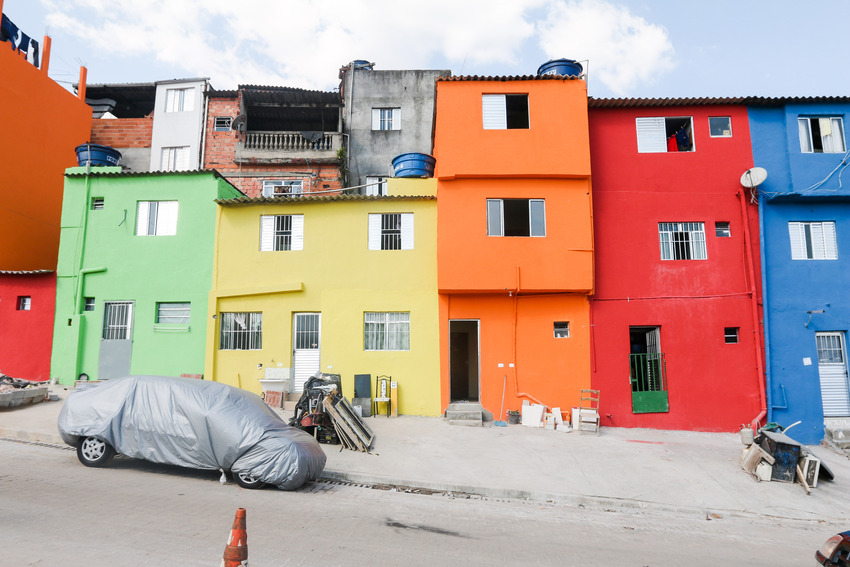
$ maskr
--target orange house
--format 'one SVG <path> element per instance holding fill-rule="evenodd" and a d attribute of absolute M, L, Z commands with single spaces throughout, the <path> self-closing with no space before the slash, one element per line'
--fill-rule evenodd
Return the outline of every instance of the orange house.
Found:
<path fill-rule="evenodd" d="M 586 81 L 576 77 L 556 76 L 456 77 L 438 79 L 434 153 L 438 183 L 438 285 L 440 294 L 441 346 L 441 399 L 443 408 L 456 401 L 478 402 L 499 421 L 504 389 L 504 410 L 519 410 L 524 400 L 566 410 L 578 404 L 581 389 L 590 387 L 589 295 L 594 291 L 594 269 L 587 97 Z"/>

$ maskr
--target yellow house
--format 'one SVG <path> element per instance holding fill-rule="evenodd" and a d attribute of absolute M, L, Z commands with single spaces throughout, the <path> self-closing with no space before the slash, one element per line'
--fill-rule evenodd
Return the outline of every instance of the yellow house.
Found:
<path fill-rule="evenodd" d="M 299 393 L 307 379 L 318 371 L 341 374 L 344 396 L 353 397 L 354 374 L 370 374 L 372 389 L 377 375 L 388 375 L 398 384 L 399 414 L 440 416 L 439 312 L 437 288 L 436 179 L 388 179 L 387 196 L 348 195 L 218 199 L 216 247 L 208 316 L 216 323 L 208 326 L 205 376 L 258 393 L 262 390 L 260 379 L 280 378 L 288 383 L 292 392 Z"/>

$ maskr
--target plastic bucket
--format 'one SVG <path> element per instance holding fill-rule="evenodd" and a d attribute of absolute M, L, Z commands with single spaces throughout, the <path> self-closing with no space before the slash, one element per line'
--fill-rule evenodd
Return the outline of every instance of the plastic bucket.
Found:
<path fill-rule="evenodd" d="M 550 60 L 539 67 L 537 73 L 538 76 L 549 75 L 555 75 L 580 76 L 583 70 L 583 66 L 575 60 L 567 59 L 558 59 L 556 60 Z"/>
<path fill-rule="evenodd" d="M 392 161 L 393 169 L 395 177 L 405 178 L 428 177 L 432 177 L 434 172 L 435 160 L 432 156 L 420 153 L 406 153 L 396 156 Z"/>
<path fill-rule="evenodd" d="M 94 166 L 118 166 L 122 155 L 120 152 L 110 147 L 97 144 L 82 144 L 75 148 L 78 164 L 80 166 L 85 166 L 87 162 Z"/>

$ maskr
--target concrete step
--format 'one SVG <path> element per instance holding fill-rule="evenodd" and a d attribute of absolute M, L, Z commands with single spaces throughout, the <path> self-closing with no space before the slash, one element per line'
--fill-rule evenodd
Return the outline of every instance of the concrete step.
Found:
<path fill-rule="evenodd" d="M 827 427 L 825 431 L 825 437 L 837 446 L 843 450 L 850 448 L 850 428 L 846 427 Z"/>
<path fill-rule="evenodd" d="M 483 421 L 483 409 L 480 403 L 452 403 L 447 407 L 445 415 L 446 421 L 450 424 L 456 425 L 481 426 Z"/>

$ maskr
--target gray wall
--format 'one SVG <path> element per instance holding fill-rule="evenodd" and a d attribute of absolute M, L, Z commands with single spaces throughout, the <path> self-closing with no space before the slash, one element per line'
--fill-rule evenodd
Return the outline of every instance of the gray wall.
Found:
<path fill-rule="evenodd" d="M 367 176 L 392 177 L 391 160 L 399 154 L 413 152 L 431 154 L 435 96 L 435 83 L 437 76 L 451 76 L 451 70 L 373 70 L 355 69 L 346 72 L 344 90 L 345 103 L 344 114 L 344 132 L 349 135 L 348 143 L 349 165 L 349 185 L 364 185 Z M 372 108 L 401 108 L 401 130 L 372 131 Z"/>

